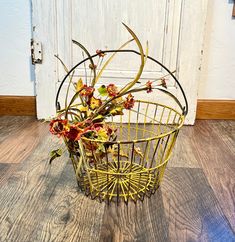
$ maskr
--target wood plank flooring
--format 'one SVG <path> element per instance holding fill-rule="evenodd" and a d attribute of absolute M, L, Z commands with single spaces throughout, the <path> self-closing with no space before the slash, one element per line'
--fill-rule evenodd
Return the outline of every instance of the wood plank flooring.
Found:
<path fill-rule="evenodd" d="M 116 205 L 114 204 L 108 205 L 91 200 L 78 191 L 73 169 L 66 154 L 49 166 L 48 161 L 48 155 L 50 150 L 62 145 L 58 139 L 52 137 L 48 131 L 48 124 L 39 122 L 30 117 L 0 117 L 0 242 L 11 241 L 27 242 L 38 241 L 105 241 L 137 241 L 141 242 L 166 241 L 214 241 L 235 241 L 235 121 L 209 121 L 203 120 L 197 121 L 195 126 L 185 126 L 179 135 L 174 151 L 174 155 L 169 163 L 161 186 L 150 199 L 146 198 L 143 202 Z"/>

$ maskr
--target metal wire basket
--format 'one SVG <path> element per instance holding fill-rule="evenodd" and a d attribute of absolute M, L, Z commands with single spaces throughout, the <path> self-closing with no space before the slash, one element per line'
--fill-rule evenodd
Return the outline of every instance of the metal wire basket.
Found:
<path fill-rule="evenodd" d="M 142 100 L 136 100 L 134 108 L 119 116 L 119 120 L 115 119 L 111 117 L 109 122 L 112 127 L 117 129 L 117 140 L 110 142 L 104 142 L 100 140 L 89 139 L 84 137 L 78 143 L 66 141 L 76 176 L 79 188 L 88 196 L 93 199 L 97 198 L 101 201 L 107 201 L 108 203 L 112 201 L 118 202 L 122 200 L 126 203 L 131 200 L 135 202 L 138 200 L 143 200 L 145 196 L 151 196 L 158 188 L 162 179 L 167 164 L 169 160 L 180 129 L 183 124 L 188 111 L 188 103 L 184 92 L 180 84 L 176 78 L 164 65 L 153 58 L 148 56 L 147 58 L 159 65 L 173 78 L 181 91 L 185 103 L 185 107 L 181 103 L 174 95 L 163 89 L 164 93 L 168 94 L 169 98 L 173 99 L 179 107 L 180 112 L 169 106 L 158 103 Z M 99 157 L 93 152 L 88 153 L 80 151 L 85 151 L 89 146 L 89 150 L 100 143 L 102 143 L 106 152 L 112 146 L 113 153 L 104 152 L 104 155 Z M 89 60 L 86 58 L 71 69 L 61 83 L 56 96 L 56 104 L 57 110 L 60 110 L 59 97 L 62 87 L 69 75 L 80 65 Z M 123 52 L 130 52 L 139 55 L 139 52 L 132 50 L 107 50 L 102 53 Z M 91 57 L 96 57 L 97 53 Z"/>

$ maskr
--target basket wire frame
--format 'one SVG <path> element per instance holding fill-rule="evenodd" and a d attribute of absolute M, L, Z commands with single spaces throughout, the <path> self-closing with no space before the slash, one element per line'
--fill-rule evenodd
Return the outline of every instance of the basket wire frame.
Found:
<path fill-rule="evenodd" d="M 118 203 L 121 199 L 128 204 L 129 199 L 135 202 L 138 200 L 143 200 L 145 196 L 151 196 L 158 188 L 162 179 L 167 163 L 169 159 L 178 134 L 179 129 L 182 125 L 185 117 L 175 110 L 167 106 L 162 105 L 145 101 L 138 100 L 136 104 L 137 110 L 133 109 L 128 111 L 128 123 L 122 123 L 122 115 L 119 122 L 110 121 L 112 127 L 117 128 L 118 136 L 118 141 L 108 144 L 116 147 L 116 157 L 111 156 L 106 150 L 104 158 L 97 157 L 93 152 L 91 157 L 79 157 L 75 155 L 71 155 L 72 161 L 79 187 L 88 195 L 93 199 L 97 198 L 101 201 L 105 201 L 109 202 L 114 201 Z M 90 144 L 100 142 L 96 140 L 91 140 L 84 138 L 80 143 L 80 149 L 84 149 L 85 144 Z M 145 120 L 141 123 L 137 122 L 135 124 L 131 123 L 131 115 L 136 115 L 137 121 L 142 114 Z M 147 110 L 143 114 L 139 112 L 140 105 L 145 105 Z M 150 106 L 153 106 L 156 111 L 149 113 L 148 112 Z M 164 113 L 167 113 L 164 120 L 163 121 Z"/>
<path fill-rule="evenodd" d="M 77 180 L 78 186 L 85 194 L 93 199 L 98 199 L 102 201 L 119 203 L 122 199 L 127 204 L 130 200 L 136 202 L 139 200 L 143 201 L 146 196 L 149 197 L 154 194 L 160 184 L 163 177 L 166 166 L 169 160 L 180 129 L 183 125 L 185 117 L 188 111 L 188 105 L 186 97 L 182 87 L 174 75 L 161 63 L 151 57 L 147 56 L 147 58 L 156 63 L 166 70 L 176 82 L 184 98 L 185 106 L 182 106 L 178 99 L 174 95 L 170 95 L 176 102 L 181 110 L 180 112 L 173 108 L 162 104 L 141 100 L 137 100 L 133 109 L 125 111 L 124 115 L 128 118 L 126 122 L 121 114 L 118 120 L 111 117 L 109 122 L 112 127 L 117 129 L 117 141 L 107 142 L 99 140 L 94 140 L 83 137 L 78 141 L 76 146 L 66 139 L 64 140 L 68 148 Z M 100 157 L 96 155 L 95 149 L 89 156 L 85 151 L 87 146 L 91 146 L 103 143 L 105 149 L 104 156 Z M 62 87 L 69 75 L 80 65 L 90 58 L 86 58 L 71 69 L 64 78 L 61 83 L 56 96 L 56 109 L 60 111 L 59 95 Z M 119 52 L 131 52 L 139 55 L 139 53 L 133 50 L 108 50 L 102 52 L 106 53 Z M 115 148 L 115 156 L 107 151 L 109 147 Z M 133 116 L 137 122 L 131 124 Z M 97 57 L 95 53 L 92 58 Z"/>

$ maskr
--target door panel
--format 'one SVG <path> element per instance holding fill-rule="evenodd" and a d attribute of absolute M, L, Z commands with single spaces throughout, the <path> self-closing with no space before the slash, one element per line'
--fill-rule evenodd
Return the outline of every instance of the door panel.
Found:
<path fill-rule="evenodd" d="M 120 22 L 125 23 L 132 28 L 145 48 L 147 39 L 149 43 L 149 55 L 160 61 L 172 71 L 176 70 L 176 74 L 186 91 L 189 101 L 190 108 L 187 122 L 193 124 L 195 117 L 197 90 L 197 82 L 200 72 L 201 49 L 202 45 L 207 3 L 206 0 L 193 1 L 177 0 L 150 0 L 146 1 L 138 0 L 133 1 L 123 0 L 55 0 L 47 1 L 47 5 L 44 0 L 32 0 L 33 10 L 33 34 L 37 41 L 42 41 L 44 61 L 41 66 L 36 66 L 37 92 L 37 106 L 38 118 L 47 118 L 55 113 L 54 104 L 55 93 L 65 73 L 64 69 L 56 59 L 51 57 L 57 53 L 69 68 L 84 58 L 80 48 L 72 43 L 72 39 L 79 41 L 93 54 L 98 49 L 116 49 L 131 37 Z M 137 55 L 119 53 L 108 67 L 99 83 L 114 83 L 120 87 L 134 77 L 139 66 L 140 61 Z M 143 81 L 155 79 L 166 74 L 161 68 L 148 60 L 142 76 Z M 136 98 L 145 98 L 158 102 L 175 106 L 168 98 L 156 93 L 149 95 L 143 94 L 135 94 Z M 173 80 L 169 79 L 168 88 L 181 100 L 180 92 Z M 85 76 L 84 65 L 76 69 L 74 80 Z M 136 44 L 132 43 L 127 47 L 136 49 Z M 62 94 L 61 99 L 66 95 Z"/>
<path fill-rule="evenodd" d="M 179 34 L 179 29 L 181 6 L 181 1 L 150 0 L 146 1 L 139 0 L 135 1 L 120 0 L 116 1 L 112 0 L 106 0 L 102 1 L 92 0 L 88 1 L 84 0 L 78 0 L 70 1 L 60 0 L 57 4 L 57 11 L 58 25 L 57 30 L 58 36 L 64 36 L 65 33 L 69 38 L 63 37 L 58 39 L 58 54 L 66 60 L 68 65 L 74 65 L 78 62 L 83 59 L 82 52 L 78 46 L 74 45 L 71 46 L 71 37 L 84 45 L 91 53 L 95 53 L 96 49 L 116 49 L 123 43 L 131 37 L 124 27 L 121 23 L 123 22 L 130 26 L 136 33 L 144 47 L 146 46 L 146 41 L 149 40 L 149 53 L 174 71 L 177 67 L 178 42 Z M 124 78 L 133 77 L 137 70 L 139 65 L 139 58 L 126 56 L 121 55 L 116 56 L 112 64 L 103 75 L 115 78 Z M 150 62 L 145 68 L 143 75 L 146 78 L 155 78 L 163 74 L 160 66 Z M 83 66 L 75 72 L 78 76 L 83 74 Z M 136 49 L 136 45 L 132 42 L 127 48 Z M 59 80 L 64 75 L 59 66 L 61 74 Z M 66 10 L 67 12 L 70 17 L 64 17 Z M 60 10 L 63 6 L 63 11 Z"/>

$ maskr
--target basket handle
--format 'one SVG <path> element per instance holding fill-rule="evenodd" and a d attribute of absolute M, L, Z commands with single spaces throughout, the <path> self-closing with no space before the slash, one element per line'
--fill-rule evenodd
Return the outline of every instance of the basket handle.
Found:
<path fill-rule="evenodd" d="M 138 55 L 142 55 L 137 51 L 133 50 L 106 50 L 102 51 L 102 49 L 100 52 L 84 59 L 71 68 L 69 72 L 66 74 L 61 83 L 58 89 L 56 96 L 55 104 L 56 108 L 57 111 L 61 109 L 60 104 L 58 101 L 61 89 L 66 80 L 73 71 L 80 65 L 91 58 L 97 57 L 100 53 L 106 53 L 121 52 L 129 52 L 134 53 Z M 188 102 L 184 91 L 181 85 L 177 79 L 169 69 L 164 65 L 160 62 L 153 58 L 154 57 L 147 56 L 147 58 L 151 60 L 161 66 L 164 70 L 168 72 L 168 73 L 174 80 L 177 84 L 181 92 L 184 99 L 185 104 L 186 105 L 182 107 L 180 104 L 180 108 L 182 109 L 182 113 L 185 117 L 188 113 Z"/>

